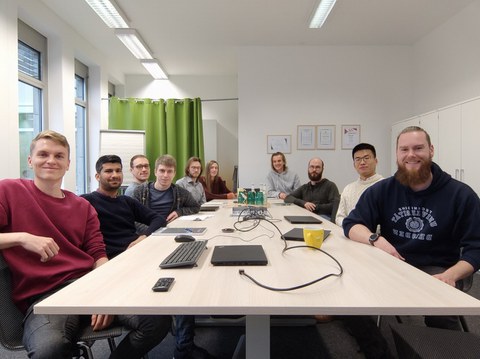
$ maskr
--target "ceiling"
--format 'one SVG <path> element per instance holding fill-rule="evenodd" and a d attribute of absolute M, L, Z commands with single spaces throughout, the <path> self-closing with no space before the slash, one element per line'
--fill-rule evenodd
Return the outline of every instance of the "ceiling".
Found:
<path fill-rule="evenodd" d="M 236 53 L 238 48 L 245 46 L 305 46 L 328 45 L 411 45 L 475 0 L 338 0 L 322 29 L 308 29 L 308 22 L 318 0 L 120 0 L 115 1 L 127 16 L 131 27 L 136 29 L 169 75 L 237 75 Z M 41 0 L 53 11 L 113 62 L 126 74 L 148 74 L 145 70 L 123 45 L 114 34 L 83 0 Z"/>

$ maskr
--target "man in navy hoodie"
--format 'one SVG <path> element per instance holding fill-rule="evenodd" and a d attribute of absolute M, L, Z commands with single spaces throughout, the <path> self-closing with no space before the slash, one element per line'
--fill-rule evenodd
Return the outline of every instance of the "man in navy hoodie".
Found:
<path fill-rule="evenodd" d="M 421 128 L 413 126 L 404 129 L 397 138 L 397 148 L 396 152 L 398 169 L 394 176 L 379 182 L 365 191 L 354 210 L 344 219 L 343 226 L 345 235 L 353 240 L 374 246 L 430 274 L 449 285 L 458 286 L 460 281 L 478 270 L 480 266 L 480 227 L 478 223 L 480 216 L 480 201 L 476 193 L 467 185 L 454 179 L 431 160 L 435 151 L 427 132 Z M 447 329 L 461 329 L 457 317 L 434 317 L 425 317 L 425 323 L 429 326 Z M 380 234 L 375 233 L 378 224 L 382 230 Z"/>

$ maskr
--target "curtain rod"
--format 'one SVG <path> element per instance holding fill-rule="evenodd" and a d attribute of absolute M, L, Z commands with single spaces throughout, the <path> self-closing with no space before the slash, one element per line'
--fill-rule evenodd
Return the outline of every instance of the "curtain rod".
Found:
<path fill-rule="evenodd" d="M 238 98 L 221 98 L 219 99 L 201 99 L 201 102 L 207 102 L 226 101 L 238 101 Z M 117 98 L 121 101 L 125 101 L 130 99 L 139 100 L 141 101 L 145 99 L 141 98 Z M 106 100 L 108 101 L 111 99 L 109 98 L 102 98 L 102 100 Z M 157 101 L 161 99 L 159 99 L 150 99 L 153 101 Z M 183 99 L 174 99 L 180 101 Z"/>

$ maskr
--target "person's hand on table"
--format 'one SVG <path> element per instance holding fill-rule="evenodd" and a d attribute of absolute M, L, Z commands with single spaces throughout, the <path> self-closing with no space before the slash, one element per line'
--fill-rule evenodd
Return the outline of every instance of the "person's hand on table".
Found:
<path fill-rule="evenodd" d="M 304 207 L 308 210 L 312 212 L 315 211 L 316 207 L 316 205 L 314 203 L 310 202 L 305 202 Z"/>

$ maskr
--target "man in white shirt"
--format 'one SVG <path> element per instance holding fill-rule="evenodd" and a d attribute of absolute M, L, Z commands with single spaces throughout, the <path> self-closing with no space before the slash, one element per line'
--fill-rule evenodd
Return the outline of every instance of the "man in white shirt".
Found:
<path fill-rule="evenodd" d="M 139 154 L 132 157 L 130 161 L 130 171 L 134 177 L 134 181 L 126 189 L 124 194 L 128 196 L 132 197 L 134 189 L 139 185 L 149 180 L 150 172 L 150 167 L 148 158 L 144 154 Z"/>
<path fill-rule="evenodd" d="M 359 177 L 356 181 L 349 184 L 345 187 L 341 195 L 338 211 L 337 211 L 335 223 L 341 227 L 344 219 L 356 205 L 360 197 L 366 189 L 383 178 L 384 177 L 376 173 L 376 168 L 378 161 L 376 157 L 376 151 L 373 145 L 366 143 L 360 143 L 353 148 L 352 152 L 353 164 L 355 169 L 359 175 Z"/>

